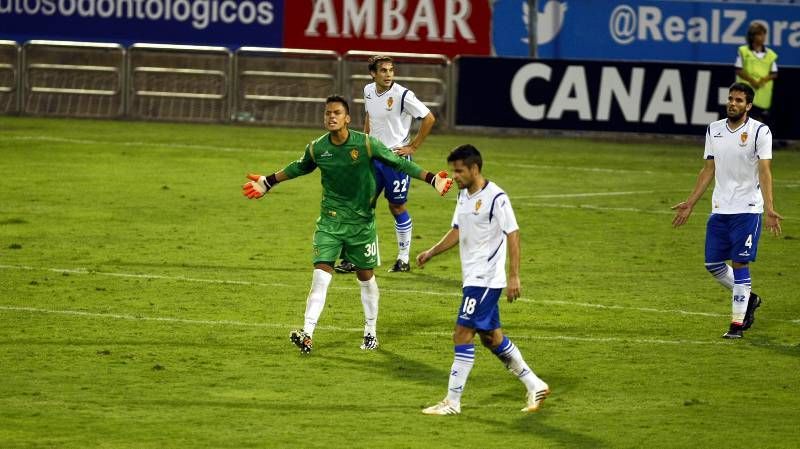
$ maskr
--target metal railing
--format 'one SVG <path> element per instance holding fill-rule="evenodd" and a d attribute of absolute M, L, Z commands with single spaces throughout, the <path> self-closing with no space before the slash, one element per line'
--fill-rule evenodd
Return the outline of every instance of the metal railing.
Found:
<path fill-rule="evenodd" d="M 90 117 L 118 117 L 124 115 L 124 72 L 125 50 L 119 44 L 37 40 L 26 42 L 23 48 L 22 57 L 23 112 L 27 114 L 40 115 Z"/>
<path fill-rule="evenodd" d="M 18 88 L 20 75 L 20 59 L 21 55 L 19 47 L 15 41 L 0 40 L 0 113 L 13 113 L 19 111 L 19 101 L 20 97 Z"/>
<path fill-rule="evenodd" d="M 223 47 L 149 44 L 134 44 L 128 51 L 128 115 L 140 119 L 215 122 L 227 121 L 229 117 L 230 105 L 229 87 L 231 78 L 231 52 Z"/>
<path fill-rule="evenodd" d="M 332 51 L 301 50 L 253 47 L 242 47 L 236 52 L 234 66 L 235 79 L 234 92 L 236 92 L 234 109 L 236 113 L 233 120 L 288 126 L 313 126 L 322 123 L 321 105 L 326 97 L 337 91 L 340 57 Z"/>
<path fill-rule="evenodd" d="M 242 47 L 234 53 L 223 47 L 136 43 L 127 49 L 117 44 L 35 40 L 21 46 L 12 41 L 0 41 L 0 114 L 19 113 L 25 114 L 88 117 L 125 117 L 148 120 L 211 122 L 235 121 L 279 126 L 316 126 L 321 124 L 324 98 L 332 94 L 341 94 L 351 99 L 352 128 L 363 128 L 363 87 L 371 82 L 365 62 L 373 53 L 350 51 L 341 59 L 334 51 L 249 47 Z M 437 115 L 437 126 L 447 127 L 450 122 L 448 107 L 448 91 L 451 75 L 450 60 L 443 55 L 400 53 L 389 53 L 400 66 L 395 80 L 412 90 Z"/>

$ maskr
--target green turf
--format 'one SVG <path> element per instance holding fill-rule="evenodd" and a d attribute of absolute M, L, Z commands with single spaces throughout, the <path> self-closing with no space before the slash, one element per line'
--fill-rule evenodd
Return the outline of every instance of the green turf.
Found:
<path fill-rule="evenodd" d="M 669 142 L 627 143 L 563 138 L 506 138 L 433 134 L 416 158 L 425 169 L 440 169 L 450 148 L 469 141 L 484 152 L 486 176 L 506 189 L 515 207 L 523 239 L 522 301 L 501 306 L 504 327 L 536 371 L 554 391 L 539 414 L 521 415 L 525 390 L 486 349 L 478 349 L 459 417 L 427 417 L 419 409 L 443 398 L 452 357 L 450 334 L 459 302 L 460 274 L 456 250 L 407 275 L 384 272 L 395 252 L 393 224 L 382 200 L 378 220 L 384 266 L 377 273 L 381 290 L 380 349 L 372 354 L 359 351 L 362 314 L 356 281 L 349 275 L 335 276 L 310 357 L 301 357 L 287 339 L 289 330 L 301 324 L 311 274 L 310 240 L 320 195 L 318 173 L 280 185 L 265 200 L 248 201 L 239 193 L 246 172 L 276 170 L 300 155 L 305 144 L 322 130 L 64 120 L 0 117 L 0 448 L 485 447 L 489 448 L 800 447 L 798 423 L 800 305 L 797 300 L 800 211 L 800 151 L 776 151 L 774 164 L 776 208 L 786 216 L 783 238 L 763 235 L 752 273 L 755 290 L 766 299 L 754 327 L 742 341 L 722 341 L 730 310 L 730 297 L 703 269 L 703 238 L 710 191 L 685 228 L 671 229 L 669 206 L 687 197 L 702 163 L 702 141 L 689 145 Z M 440 199 L 427 185 L 415 183 L 410 208 L 414 221 L 414 254 L 436 242 L 449 226 L 455 196 Z M 628 192 L 605 196 L 556 196 L 552 195 Z"/>

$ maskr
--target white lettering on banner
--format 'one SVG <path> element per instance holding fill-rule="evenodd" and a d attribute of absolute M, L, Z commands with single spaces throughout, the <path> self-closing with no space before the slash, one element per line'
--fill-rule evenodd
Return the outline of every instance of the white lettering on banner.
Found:
<path fill-rule="evenodd" d="M 680 71 L 676 69 L 664 69 L 658 72 L 658 79 L 652 93 L 643 91 L 646 69 L 633 66 L 628 87 L 623 80 L 617 67 L 609 66 L 602 68 L 597 95 L 596 121 L 610 121 L 612 100 L 617 101 L 625 121 L 632 123 L 655 123 L 663 115 L 670 116 L 675 124 L 688 124 L 686 103 Z M 550 104 L 534 104 L 529 101 L 526 94 L 528 84 L 535 79 L 550 83 L 552 76 L 552 68 L 544 63 L 532 62 L 519 68 L 512 79 L 510 89 L 510 100 L 513 108 L 519 116 L 530 121 L 561 120 L 565 111 L 576 111 L 580 121 L 592 121 L 592 98 L 584 67 L 580 65 L 567 66 L 555 89 L 555 93 Z M 691 100 L 691 125 L 705 125 L 718 118 L 717 112 L 705 110 L 711 94 L 718 105 L 724 105 L 727 100 L 727 87 L 711 87 L 711 72 L 707 70 L 698 70 L 695 76 L 694 91 Z M 643 102 L 647 102 L 644 115 L 640 118 Z"/>
<path fill-rule="evenodd" d="M 664 69 L 661 74 L 642 121 L 646 123 L 655 123 L 660 115 L 672 115 L 676 124 L 685 124 L 687 123 L 681 83 L 680 72 L 675 69 Z M 667 101 L 667 96 L 671 99 Z"/>
<path fill-rule="evenodd" d="M 467 19 L 471 16 L 471 3 L 467 0 L 447 0 L 445 14 L 445 31 L 443 37 L 444 41 L 452 42 L 456 41 L 455 33 L 457 28 L 460 35 L 464 37 L 467 41 L 473 42 L 476 40 L 474 35 L 467 23 Z"/>
<path fill-rule="evenodd" d="M 547 118 L 551 120 L 560 120 L 565 111 L 577 111 L 581 120 L 591 120 L 592 117 L 591 112 L 590 99 L 584 66 L 569 66 L 565 72 L 559 85 L 553 101 L 552 106 L 548 112 Z M 573 90 L 575 93 L 574 97 L 572 94 Z"/>
<path fill-rule="evenodd" d="M 476 38 L 468 22 L 472 12 L 471 3 L 467 0 L 446 0 L 443 20 L 444 34 L 440 34 L 440 20 L 433 0 L 418 0 L 412 14 L 410 22 L 406 20 L 405 14 L 409 7 L 407 0 L 337 0 L 342 2 L 342 15 L 338 18 L 334 0 L 315 0 L 309 20 L 304 32 L 305 36 L 312 37 L 321 36 L 321 27 L 325 28 L 324 36 L 331 38 L 357 38 L 376 39 L 379 33 L 380 39 L 391 40 L 404 39 L 414 41 L 422 39 L 421 34 L 424 29 L 426 41 L 445 41 L 452 42 L 457 40 L 457 35 L 469 42 L 475 42 Z M 381 27 L 378 33 L 378 17 L 377 8 L 381 8 Z"/>
<path fill-rule="evenodd" d="M 257 23 L 262 26 L 270 26 L 274 21 L 274 6 L 271 1 L 201 0 L 0 0 L 0 14 L 23 15 L 35 16 L 39 15 L 69 17 L 77 13 L 79 17 L 90 18 L 96 17 L 107 20 L 120 19 L 133 19 L 154 21 L 173 20 L 180 22 L 190 22 L 192 27 L 198 30 L 203 30 L 213 23 L 221 22 L 228 24 L 239 23 L 246 25 Z"/>
<path fill-rule="evenodd" d="M 767 45 L 779 48 L 785 44 L 795 48 L 800 47 L 800 20 L 775 20 L 771 22 L 755 18 L 749 18 L 747 9 L 712 9 L 710 17 L 696 16 L 686 18 L 675 15 L 664 18 L 662 10 L 659 6 L 639 6 L 635 9 L 629 5 L 623 4 L 614 8 L 609 18 L 609 32 L 614 41 L 622 45 L 628 45 L 636 40 L 641 41 L 706 43 L 732 45 L 743 45 L 746 41 L 746 30 L 750 22 L 757 21 L 765 25 L 768 31 Z"/>
<path fill-rule="evenodd" d="M 364 37 L 376 39 L 375 28 L 376 30 L 376 11 L 375 0 L 364 0 L 359 9 L 357 0 L 345 0 L 344 4 L 342 37 L 352 37 L 351 30 L 357 35 L 361 35 L 364 30 Z"/>
<path fill-rule="evenodd" d="M 631 75 L 630 89 L 626 89 L 625 85 L 616 67 L 603 67 L 601 75 L 601 86 L 605 86 L 605 88 L 600 89 L 597 110 L 597 120 L 602 121 L 609 121 L 610 117 L 611 103 L 612 97 L 616 99 L 626 121 L 633 122 L 638 122 L 640 118 L 640 100 L 643 88 L 645 69 L 638 67 L 633 68 Z"/>
<path fill-rule="evenodd" d="M 428 31 L 427 36 L 429 41 L 439 41 L 439 34 L 435 7 L 431 0 L 419 0 L 415 11 L 405 39 L 412 40 L 419 40 L 418 32 L 420 28 L 425 27 Z"/>
<path fill-rule="evenodd" d="M 710 86 L 711 72 L 706 70 L 700 70 L 697 74 L 694 95 L 692 102 L 691 124 L 696 125 L 709 123 L 718 119 L 718 113 L 711 111 L 706 111 L 705 106 L 707 103 L 708 97 L 711 92 Z M 727 89 L 722 88 L 727 92 Z"/>
<path fill-rule="evenodd" d="M 549 66 L 541 63 L 529 63 L 518 70 L 512 80 L 511 86 L 510 97 L 513 108 L 521 117 L 527 120 L 534 121 L 542 120 L 545 115 L 545 105 L 533 105 L 527 100 L 525 91 L 528 83 L 534 79 L 542 79 L 546 81 L 550 81 L 552 70 Z"/>
<path fill-rule="evenodd" d="M 403 13 L 406 8 L 406 0 L 384 0 L 383 21 L 383 29 L 381 33 L 381 39 L 388 40 L 394 40 L 401 39 L 406 25 L 406 22 Z"/>

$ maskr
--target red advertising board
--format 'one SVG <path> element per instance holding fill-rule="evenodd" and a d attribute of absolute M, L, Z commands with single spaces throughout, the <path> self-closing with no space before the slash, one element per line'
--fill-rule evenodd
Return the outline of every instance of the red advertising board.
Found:
<path fill-rule="evenodd" d="M 333 50 L 342 53 L 351 50 L 390 52 L 436 53 L 454 56 L 459 54 L 490 55 L 491 0 L 287 0 L 284 4 L 285 9 L 284 34 L 284 48 L 297 48 Z"/>

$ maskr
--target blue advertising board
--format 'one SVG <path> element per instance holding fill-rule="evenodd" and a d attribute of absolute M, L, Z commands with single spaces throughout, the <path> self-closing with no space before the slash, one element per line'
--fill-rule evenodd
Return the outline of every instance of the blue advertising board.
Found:
<path fill-rule="evenodd" d="M 135 42 L 211 45 L 220 45 L 235 48 L 245 45 L 277 47 L 282 46 L 283 24 L 283 0 L 4 0 L 0 0 L 0 38 L 22 42 L 33 39 L 41 39 L 112 42 L 128 45 Z"/>
<path fill-rule="evenodd" d="M 752 21 L 762 22 L 768 29 L 767 46 L 778 52 L 778 66 L 800 66 L 800 4 L 777 5 L 773 4 L 705 1 L 657 0 L 598 1 L 584 0 L 539 0 L 537 15 L 537 57 L 551 59 L 565 59 L 694 62 L 734 64 L 737 47 L 744 44 L 747 28 Z M 493 39 L 495 53 L 500 56 L 528 56 L 530 52 L 528 44 L 528 0 L 497 0 L 494 5 L 493 22 Z"/>

